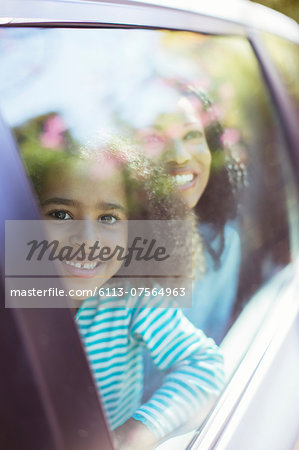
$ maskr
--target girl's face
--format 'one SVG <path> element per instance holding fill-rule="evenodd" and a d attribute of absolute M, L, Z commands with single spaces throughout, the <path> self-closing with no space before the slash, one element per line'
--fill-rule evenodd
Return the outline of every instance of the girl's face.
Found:
<path fill-rule="evenodd" d="M 162 114 L 157 118 L 152 126 L 140 132 L 143 150 L 149 156 L 160 159 L 166 163 L 167 170 L 174 180 L 186 204 L 191 209 L 195 206 L 201 197 L 207 185 L 210 173 L 211 155 L 205 136 L 204 131 L 198 109 L 199 105 L 197 104 L 196 99 L 191 100 L 186 97 L 182 97 L 177 103 L 174 112 Z"/>
<path fill-rule="evenodd" d="M 49 222 L 51 239 L 55 233 L 55 237 L 59 242 L 59 249 L 70 247 L 77 251 L 84 243 L 85 256 L 82 261 L 82 251 L 77 257 L 70 260 L 64 260 L 59 263 L 59 270 L 66 281 L 67 286 L 75 290 L 94 289 L 99 288 L 117 272 L 121 265 L 116 256 L 103 262 L 98 259 L 91 260 L 90 256 L 93 248 L 97 248 L 93 253 L 94 258 L 99 252 L 99 248 L 108 247 L 112 251 L 118 245 L 126 249 L 127 243 L 127 221 L 128 217 L 124 186 L 121 172 L 117 166 L 101 164 L 97 165 L 91 162 L 79 160 L 70 165 L 61 165 L 50 172 L 44 182 L 40 198 L 43 215 Z M 73 296 L 81 300 L 91 295 L 78 292 Z"/>

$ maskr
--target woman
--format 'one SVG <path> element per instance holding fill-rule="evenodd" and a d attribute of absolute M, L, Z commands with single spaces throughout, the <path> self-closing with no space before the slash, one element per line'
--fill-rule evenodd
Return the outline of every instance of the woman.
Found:
<path fill-rule="evenodd" d="M 217 109 L 203 92 L 190 85 L 177 84 L 164 86 L 164 96 L 168 99 L 163 103 L 162 93 L 157 102 L 161 111 L 150 123 L 135 130 L 136 139 L 143 152 L 154 159 L 162 160 L 177 187 L 186 206 L 195 212 L 199 222 L 198 231 L 204 242 L 205 254 L 205 274 L 201 276 L 202 268 L 198 268 L 198 275 L 193 288 L 193 307 L 184 310 L 191 321 L 219 343 L 223 338 L 228 327 L 236 295 L 241 254 L 236 218 L 236 190 L 246 182 L 246 173 L 238 145 L 238 133 L 234 130 L 224 130 L 217 118 Z"/>
<path fill-rule="evenodd" d="M 198 219 L 198 232 L 204 244 L 205 267 L 198 267 L 192 291 L 192 307 L 183 309 L 185 316 L 197 327 L 201 329 L 218 343 L 222 340 L 229 326 L 236 297 L 241 258 L 241 248 L 236 219 L 236 190 L 246 182 L 246 172 L 240 156 L 236 140 L 237 133 L 232 133 L 234 139 L 228 139 L 229 133 L 222 128 L 213 105 L 205 94 L 191 85 L 177 84 L 164 89 L 171 91 L 167 105 L 154 119 L 151 124 L 136 130 L 137 140 L 143 152 L 155 159 L 162 160 L 188 208 L 194 211 Z M 154 388 L 162 380 L 154 369 L 150 359 L 145 354 L 145 383 L 144 398 L 149 398 Z"/>

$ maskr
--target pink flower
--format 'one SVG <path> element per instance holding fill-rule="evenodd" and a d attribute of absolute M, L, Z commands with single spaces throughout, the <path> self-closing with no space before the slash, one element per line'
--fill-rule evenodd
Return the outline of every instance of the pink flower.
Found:
<path fill-rule="evenodd" d="M 65 143 L 64 133 L 67 129 L 64 123 L 62 118 L 58 115 L 52 115 L 46 120 L 44 124 L 43 131 L 40 136 L 40 143 L 45 147 L 54 149 L 58 149 L 62 148 Z"/>
<path fill-rule="evenodd" d="M 222 134 L 221 138 L 221 142 L 224 147 L 230 147 L 236 144 L 240 138 L 240 134 L 238 130 L 233 128 L 226 128 Z"/>
<path fill-rule="evenodd" d="M 139 130 L 138 135 L 139 133 L 139 138 L 141 142 L 143 152 L 146 156 L 151 157 L 156 157 L 160 156 L 163 152 L 166 143 L 165 138 L 162 134 L 155 130 L 149 129 Z"/>
<path fill-rule="evenodd" d="M 99 158 L 99 160 L 95 162 L 93 161 L 91 166 L 89 170 L 89 176 L 91 180 L 96 181 L 113 180 L 116 176 L 120 174 L 123 167 L 124 163 L 121 159 L 117 159 L 117 157 L 109 156 L 104 152 Z"/>

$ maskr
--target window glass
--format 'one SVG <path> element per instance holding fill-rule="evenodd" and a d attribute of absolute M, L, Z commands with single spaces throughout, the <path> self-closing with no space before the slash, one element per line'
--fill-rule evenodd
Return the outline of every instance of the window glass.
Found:
<path fill-rule="evenodd" d="M 266 44 L 271 55 L 288 92 L 295 105 L 298 115 L 299 113 L 299 90 L 298 83 L 299 61 L 299 47 L 296 43 L 289 41 L 277 36 L 272 35 L 268 33 L 264 33 L 263 36 Z"/>
<path fill-rule="evenodd" d="M 248 42 L 244 38 L 211 36 L 182 32 L 112 29 L 65 29 L 11 28 L 0 31 L 0 106 L 2 116 L 11 129 L 50 233 L 54 233 L 67 292 L 74 302 L 75 318 L 117 447 L 127 440 L 152 444 L 168 435 L 197 427 L 225 385 L 223 358 L 218 346 L 246 304 L 272 277 L 290 262 L 289 213 L 288 186 L 293 182 L 283 174 L 287 163 L 284 142 L 254 55 Z M 164 245 L 155 253 L 148 271 L 149 243 L 154 245 L 161 238 Z M 52 285 L 41 271 L 37 282 L 50 289 Z M 131 260 L 122 258 L 137 235 Z M 106 248 L 98 259 L 88 257 L 102 248 Z M 257 318 L 253 335 L 262 322 L 263 316 Z M 185 303 L 182 292 L 193 293 Z"/>

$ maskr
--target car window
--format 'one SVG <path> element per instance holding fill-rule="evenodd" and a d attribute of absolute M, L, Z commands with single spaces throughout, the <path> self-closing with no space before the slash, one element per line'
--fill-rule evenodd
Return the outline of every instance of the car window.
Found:
<path fill-rule="evenodd" d="M 13 250 L 10 254 L 15 296 L 22 291 L 56 287 L 42 260 L 48 251 L 62 263 L 59 271 L 65 282 L 65 292 L 73 301 L 74 315 L 117 447 L 128 438 L 128 428 L 134 429 L 133 439 L 155 442 L 175 433 L 197 428 L 229 379 L 219 346 L 230 328 L 255 294 L 291 261 L 292 237 L 290 213 L 297 201 L 282 134 L 252 49 L 245 38 L 201 35 L 197 33 L 131 29 L 71 29 L 12 28 L 0 30 L 0 112 L 13 135 L 51 238 L 52 246 L 40 253 L 41 242 L 34 235 L 34 225 L 21 222 L 11 225 L 8 244 L 14 248 L 16 236 L 27 236 L 27 261 L 35 259 L 33 283 L 23 284 L 27 268 L 15 262 Z M 43 299 L 28 293 L 26 306 L 37 307 Z M 253 336 L 265 317 L 261 314 L 256 320 Z M 130 258 L 126 257 L 127 248 L 133 248 Z M 105 248 L 98 260 L 96 252 Z"/>
<path fill-rule="evenodd" d="M 277 68 L 289 95 L 293 102 L 298 114 L 299 92 L 297 80 L 297 76 L 299 66 L 298 49 L 298 44 L 268 33 L 264 33 L 263 36 L 264 40 Z"/>

